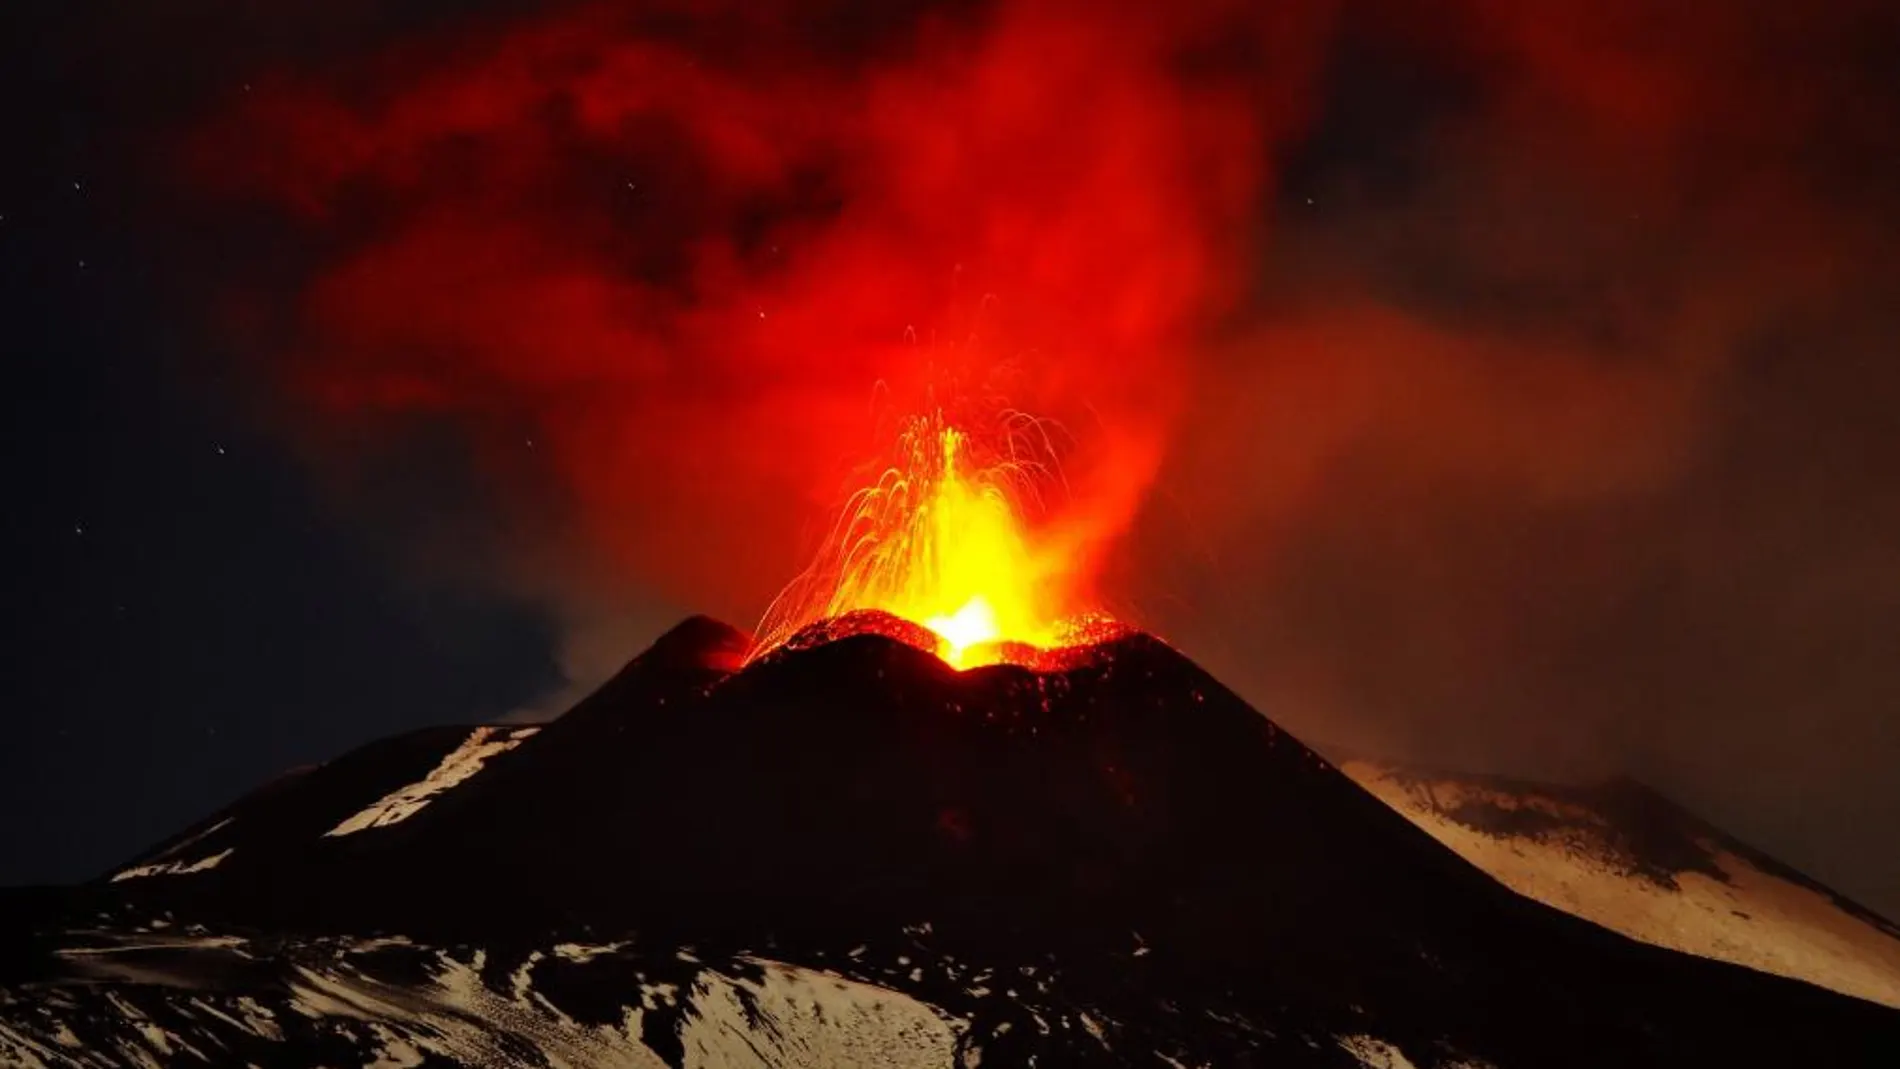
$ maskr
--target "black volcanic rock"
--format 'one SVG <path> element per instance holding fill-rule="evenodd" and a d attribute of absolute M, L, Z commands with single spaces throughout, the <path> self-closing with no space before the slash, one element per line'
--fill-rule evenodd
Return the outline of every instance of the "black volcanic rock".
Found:
<path fill-rule="evenodd" d="M 573 738 L 603 731 L 618 733 L 646 721 L 651 710 L 664 705 L 669 696 L 677 703 L 702 688 L 741 669 L 752 646 L 751 636 L 707 616 L 692 616 L 664 634 L 648 650 L 632 660 L 591 695 L 555 721 L 556 729 L 548 738 Z"/>
<path fill-rule="evenodd" d="M 731 673 L 741 668 L 754 643 L 751 636 L 725 623 L 703 615 L 696 615 L 686 619 L 659 638 L 647 652 L 629 664 L 676 672 L 710 671 L 721 674 Z"/>
<path fill-rule="evenodd" d="M 390 758 L 365 759 L 353 797 L 346 758 L 228 811 L 227 822 L 138 860 L 161 869 L 90 889 L 111 895 L 116 917 L 153 918 L 197 933 L 158 974 L 255 974 L 221 960 L 218 938 L 243 940 L 245 960 L 287 970 L 259 988 L 380 1007 L 358 1045 L 445 1032 L 432 1013 L 538 1014 L 521 1035 L 583 1037 L 638 1016 L 638 1055 L 687 1065 L 729 998 L 747 1007 L 744 1050 L 803 1021 L 884 1020 L 868 1006 L 904 1004 L 912 1052 L 938 1051 L 939 1024 L 957 1037 L 943 1064 L 1351 1064 L 1494 1065 L 1876 1064 L 1900 1051 L 1900 1014 L 1736 968 L 1637 944 L 1519 897 L 1458 858 L 1156 639 L 1131 633 L 1071 657 L 1057 670 L 996 666 L 958 672 L 910 645 L 869 632 L 775 653 L 735 671 L 746 637 L 708 620 L 679 627 L 566 716 L 544 728 L 461 731 L 403 767 L 420 785 L 390 784 Z M 420 1048 L 451 1064 L 481 1061 L 447 1040 Z M 128 952 L 116 943 L 88 955 L 89 977 Z M 315 1064 L 288 1042 L 269 1053 L 280 1064 Z M 146 1017 L 172 1012 L 164 998 L 140 988 Z M 125 1014 L 101 1009 L 91 1025 L 109 1031 Z M 56 968 L 36 990 L 66 990 Z M 556 1060 L 524 1047 L 518 1061 Z"/>

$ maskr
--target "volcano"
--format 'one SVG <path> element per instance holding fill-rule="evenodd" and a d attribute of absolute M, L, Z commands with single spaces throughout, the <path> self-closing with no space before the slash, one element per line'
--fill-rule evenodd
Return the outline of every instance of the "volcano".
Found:
<path fill-rule="evenodd" d="M 430 729 L 388 739 L 271 783 L 85 886 L 13 891 L 0 902 L 0 1060 L 10 1065 L 503 1066 L 1476 1066 L 1893 1065 L 1900 1056 L 1900 1011 L 1806 983 L 1637 941 L 1514 892 L 1254 710 L 1162 641 L 1128 630 L 1041 664 L 998 663 L 963 671 L 875 626 L 821 632 L 748 660 L 749 637 L 708 619 L 680 625 L 564 716 L 547 724 Z"/>

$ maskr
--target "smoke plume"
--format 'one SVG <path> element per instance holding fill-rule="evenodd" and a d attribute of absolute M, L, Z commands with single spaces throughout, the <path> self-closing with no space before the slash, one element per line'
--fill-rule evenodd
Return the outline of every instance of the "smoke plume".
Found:
<path fill-rule="evenodd" d="M 1105 603 L 1182 645 L 1296 731 L 1335 746 L 1528 772 L 1634 771 L 1894 909 L 1900 861 L 1852 863 L 1835 828 L 1869 816 L 1900 823 L 1900 796 L 1884 779 L 1900 748 L 1881 638 L 1900 625 L 1893 440 L 1882 428 L 1900 396 L 1891 262 L 1900 102 L 1887 55 L 1894 19 L 1871 4 L 1460 1 L 1426 10 L 1398 2 L 1119 5 L 1007 0 L 891 10 L 870 21 L 841 8 L 692 2 L 628 14 L 606 5 L 409 23 L 263 71 L 196 128 L 180 168 L 212 203 L 254 205 L 288 249 L 284 271 L 229 282 L 226 318 L 269 382 L 272 411 L 340 490 L 426 568 L 535 596 L 569 621 L 572 673 L 585 685 L 679 610 L 750 622 L 802 563 L 885 419 L 945 384 L 1049 417 L 1066 429 L 1068 492 L 1042 521 L 1071 536 Z M 412 474 L 455 470 L 452 511 Z"/>

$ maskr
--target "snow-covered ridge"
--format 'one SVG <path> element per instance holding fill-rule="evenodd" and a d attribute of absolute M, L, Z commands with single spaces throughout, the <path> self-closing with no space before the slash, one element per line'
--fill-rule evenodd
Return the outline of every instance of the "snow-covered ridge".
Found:
<path fill-rule="evenodd" d="M 1668 873 L 1664 880 L 1640 870 L 1615 817 L 1575 800 L 1541 795 L 1528 783 L 1516 789 L 1479 777 L 1417 774 L 1365 761 L 1347 761 L 1341 769 L 1412 822 L 1500 882 L 1526 896 L 1641 941 L 1800 980 L 1900 1008 L 1900 938 L 1816 889 L 1762 868 L 1723 843 L 1701 835 L 1694 841 L 1707 864 Z M 1468 818 L 1472 811 L 1547 817 L 1484 825 Z"/>
<path fill-rule="evenodd" d="M 391 792 L 325 833 L 326 837 L 335 837 L 398 823 L 416 814 L 435 796 L 471 778 L 481 770 L 487 760 L 518 746 L 539 731 L 539 727 L 505 727 L 484 726 L 477 728 L 421 780 Z"/>

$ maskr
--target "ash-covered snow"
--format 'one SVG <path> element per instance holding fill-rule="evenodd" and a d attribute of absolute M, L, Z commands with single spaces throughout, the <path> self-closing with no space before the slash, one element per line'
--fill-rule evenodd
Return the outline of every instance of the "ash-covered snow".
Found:
<path fill-rule="evenodd" d="M 0 988 L 0 1065 L 55 1069 L 180 1065 L 337 1066 L 587 1069 L 735 1069 L 770 1066 L 815 1069 L 970 1069 L 977 1066 L 1124 1064 L 1131 1051 L 1159 1050 L 1196 1065 L 1245 1063 L 1267 1034 L 1224 1013 L 1196 1023 L 1173 1020 L 1160 1032 L 1127 1022 L 1128 1003 L 1115 1010 L 1066 991 L 1060 964 L 994 963 L 980 971 L 997 975 L 1034 975 L 1035 985 L 978 999 L 964 997 L 957 979 L 970 969 L 913 929 L 848 954 L 803 953 L 796 962 L 764 953 L 653 945 L 554 941 L 531 951 L 434 946 L 398 937 L 261 939 L 203 931 L 160 938 L 145 932 L 68 932 L 86 945 L 57 953 L 64 973 L 24 987 Z"/>
<path fill-rule="evenodd" d="M 520 1066 L 708 1069 L 748 1066 L 801 1066 L 813 1069 L 950 1069 L 958 1065 L 969 1023 L 914 996 L 827 970 L 745 955 L 685 963 L 678 954 L 647 958 L 619 947 L 566 944 L 530 953 L 495 984 L 488 951 L 432 948 L 392 939 L 328 939 L 277 950 L 282 977 L 269 994 L 228 995 L 213 980 L 240 959 L 255 963 L 265 952 L 229 935 L 126 942 L 69 956 L 75 970 L 68 983 L 0 992 L 0 1065 L 40 1068 L 194 1064 L 350 1064 L 400 1069 L 439 1063 L 493 1069 Z M 540 982 L 549 968 L 563 973 L 552 988 L 570 993 L 577 973 L 628 1002 L 603 1020 L 597 1003 L 583 1013 L 566 1009 Z M 127 965 L 157 947 L 174 952 L 160 965 Z M 664 969 L 685 982 L 660 981 Z"/>
<path fill-rule="evenodd" d="M 892 990 L 853 981 L 833 973 L 759 961 L 760 973 L 754 978 L 733 978 L 708 969 L 694 982 L 685 1026 L 680 1033 L 688 1066 L 760 1065 L 809 1069 L 953 1069 L 959 1038 L 968 1025 L 922 1002 Z"/>

